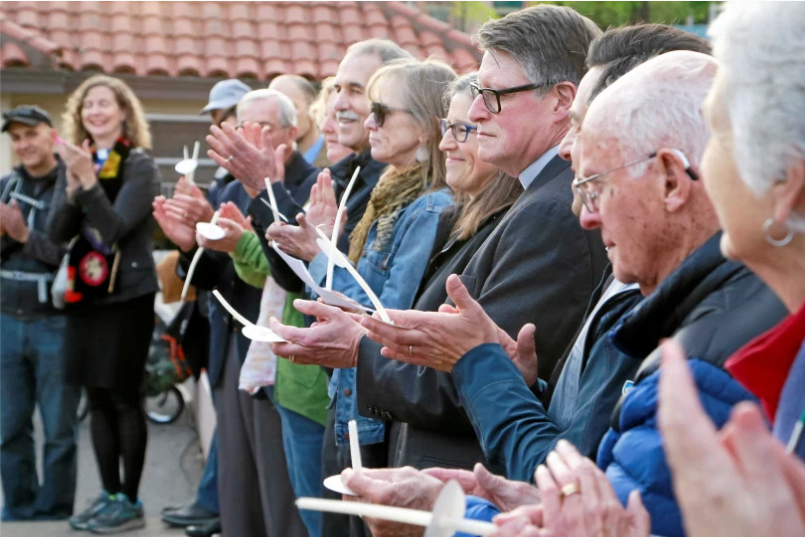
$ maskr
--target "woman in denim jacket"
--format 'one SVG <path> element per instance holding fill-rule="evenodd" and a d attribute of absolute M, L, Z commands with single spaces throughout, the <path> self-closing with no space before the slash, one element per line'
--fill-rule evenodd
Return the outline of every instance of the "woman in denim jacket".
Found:
<path fill-rule="evenodd" d="M 366 121 L 373 159 L 389 164 L 372 193 L 366 212 L 350 237 L 349 258 L 386 308 L 410 309 L 428 263 L 441 211 L 452 203 L 452 197 L 445 181 L 445 163 L 438 146 L 441 139 L 439 118 L 446 114 L 442 96 L 456 74 L 445 64 L 433 61 L 402 60 L 380 68 L 368 83 L 368 93 L 372 101 L 372 113 Z M 358 416 L 355 369 L 335 369 L 329 388 L 331 402 L 336 408 L 336 442 L 343 468 L 351 466 L 349 455 L 348 420 L 356 419 L 366 466 L 387 466 L 385 422 Z M 336 267 L 333 274 L 332 289 L 369 306 L 369 298 L 345 269 Z M 325 278 L 327 259 L 321 254 L 310 263 L 311 274 L 322 283 Z"/>

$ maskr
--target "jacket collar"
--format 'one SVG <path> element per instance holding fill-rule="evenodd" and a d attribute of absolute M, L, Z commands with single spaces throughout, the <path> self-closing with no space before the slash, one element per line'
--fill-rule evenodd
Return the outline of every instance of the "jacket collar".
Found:
<path fill-rule="evenodd" d="M 690 255 L 647 297 L 621 320 L 612 332 L 613 342 L 620 351 L 641 361 L 658 346 L 660 340 L 673 334 L 689 314 L 709 295 L 738 271 L 743 269 L 742 265 L 725 259 L 720 250 L 720 231 Z"/>
<path fill-rule="evenodd" d="M 292 155 L 290 160 L 285 166 L 285 177 L 288 185 L 297 186 L 306 180 L 307 178 L 314 169 L 314 167 L 306 161 L 301 153 L 295 150 Z"/>
<path fill-rule="evenodd" d="M 738 351 L 726 362 L 725 367 L 737 380 L 760 400 L 768 417 L 773 421 L 776 415 L 779 399 L 790 370 L 802 345 L 805 332 L 805 303 L 796 314 L 790 315 L 775 327 L 751 341 Z"/>
<path fill-rule="evenodd" d="M 371 149 L 368 148 L 359 154 L 352 153 L 340 161 L 330 166 L 330 169 L 333 179 L 337 186 L 342 191 L 346 188 L 357 166 L 362 167 L 357 180 L 373 188 L 385 168 L 387 164 L 374 160 L 371 156 Z"/>

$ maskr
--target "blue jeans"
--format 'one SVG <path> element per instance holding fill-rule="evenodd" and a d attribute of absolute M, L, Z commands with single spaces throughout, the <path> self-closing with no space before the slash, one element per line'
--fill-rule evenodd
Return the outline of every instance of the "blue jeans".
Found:
<path fill-rule="evenodd" d="M 195 503 L 199 506 L 210 512 L 220 514 L 217 482 L 218 466 L 217 460 L 218 444 L 218 433 L 216 428 L 213 434 L 206 464 L 197 492 Z"/>
<path fill-rule="evenodd" d="M 323 481 L 321 459 L 324 430 L 324 426 L 302 415 L 276 404 L 282 424 L 282 437 L 289 477 L 296 497 L 307 497 L 322 498 Z M 321 535 L 322 522 L 322 512 L 307 510 L 299 510 L 300 516 L 311 537 L 317 537 Z"/>
<path fill-rule="evenodd" d="M 77 407 L 80 396 L 80 388 L 65 383 L 65 360 L 62 349 L 67 319 L 62 315 L 25 320 L 3 313 L 0 317 L 0 404 L 2 411 L 0 418 L 0 469 L 4 498 L 2 517 L 3 521 L 63 519 L 70 516 L 73 511 L 77 471 Z M 44 429 L 43 478 L 41 486 L 37 475 L 32 417 L 37 404 L 40 410 Z"/>

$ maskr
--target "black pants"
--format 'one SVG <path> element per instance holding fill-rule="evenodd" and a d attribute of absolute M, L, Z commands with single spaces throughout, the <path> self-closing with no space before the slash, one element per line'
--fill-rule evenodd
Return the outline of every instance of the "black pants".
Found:
<path fill-rule="evenodd" d="M 91 438 L 104 489 L 111 494 L 122 492 L 133 502 L 137 502 L 139 485 L 144 464 L 147 440 L 147 426 L 139 394 L 116 392 L 103 388 L 88 387 L 87 391 L 91 418 Z M 121 459 L 124 473 L 123 480 L 120 475 Z"/>

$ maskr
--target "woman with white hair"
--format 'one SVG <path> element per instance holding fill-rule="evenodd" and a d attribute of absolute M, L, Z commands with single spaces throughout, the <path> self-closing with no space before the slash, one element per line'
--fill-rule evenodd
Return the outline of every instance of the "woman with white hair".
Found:
<path fill-rule="evenodd" d="M 671 368 L 662 390 L 660 420 L 668 460 L 673 472 L 674 486 L 689 535 L 792 535 L 805 533 L 805 466 L 794 456 L 805 460 L 805 442 L 802 432 L 805 421 L 805 182 L 805 33 L 805 3 L 770 2 L 754 4 L 730 3 L 711 29 L 715 56 L 722 65 L 705 107 L 712 134 L 703 159 L 703 180 L 724 231 L 720 245 L 725 256 L 743 262 L 775 292 L 789 311 L 789 317 L 736 352 L 725 364 L 730 373 L 759 399 L 778 442 L 770 441 L 757 408 L 739 404 L 731 420 L 718 435 L 697 407 L 683 402 L 689 382 L 677 348 L 666 349 L 666 362 Z"/>

